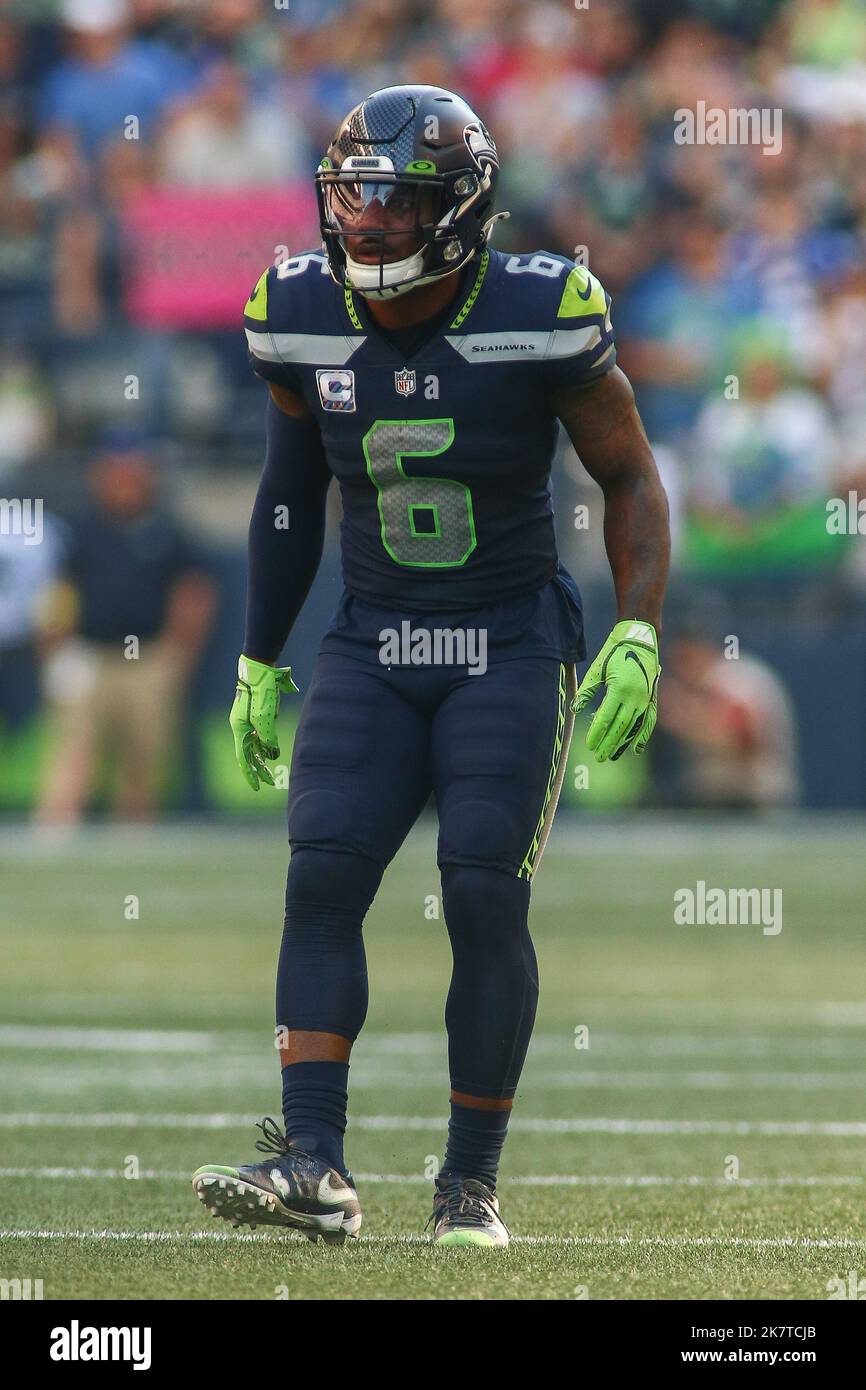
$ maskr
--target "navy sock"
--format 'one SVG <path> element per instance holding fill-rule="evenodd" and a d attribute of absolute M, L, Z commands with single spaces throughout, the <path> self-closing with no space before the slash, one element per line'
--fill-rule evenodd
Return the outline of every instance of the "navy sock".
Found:
<path fill-rule="evenodd" d="M 478 1178 L 490 1186 L 495 1187 L 500 1156 L 505 1141 L 510 1110 L 491 1110 L 462 1106 L 452 1101 L 445 1158 L 441 1176 L 458 1174 L 464 1177 Z"/>
<path fill-rule="evenodd" d="M 343 1141 L 347 1120 L 348 1063 L 328 1061 L 307 1061 L 288 1064 L 282 1071 L 283 1115 L 287 1137 L 304 1149 L 321 1157 L 340 1173 L 346 1173 L 343 1151 Z"/>

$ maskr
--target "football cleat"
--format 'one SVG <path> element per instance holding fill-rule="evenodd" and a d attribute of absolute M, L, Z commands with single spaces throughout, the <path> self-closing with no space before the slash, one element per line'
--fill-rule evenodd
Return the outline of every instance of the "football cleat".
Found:
<path fill-rule="evenodd" d="M 507 1247 L 511 1235 L 499 1214 L 499 1204 L 495 1191 L 481 1180 L 446 1175 L 436 1178 L 433 1211 L 426 1225 L 433 1224 L 432 1242 L 436 1245 L 449 1246 L 466 1246 Z"/>
<path fill-rule="evenodd" d="M 288 1227 L 315 1242 L 321 1237 L 327 1243 L 342 1243 L 347 1237 L 358 1238 L 363 1216 L 351 1174 L 342 1175 L 321 1158 L 294 1145 L 281 1131 L 273 1119 L 267 1118 L 258 1126 L 265 1138 L 255 1143 L 259 1151 L 273 1156 L 261 1162 L 236 1168 L 213 1165 L 201 1166 L 192 1177 L 193 1189 L 212 1216 L 225 1218 L 236 1228 L 242 1225 L 255 1229 L 259 1225 Z"/>

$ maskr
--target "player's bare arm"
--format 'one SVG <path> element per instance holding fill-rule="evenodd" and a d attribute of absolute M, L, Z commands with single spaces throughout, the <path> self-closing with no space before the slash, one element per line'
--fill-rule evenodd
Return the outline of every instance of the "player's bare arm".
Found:
<path fill-rule="evenodd" d="M 577 711 L 589 705 L 604 684 L 608 690 L 587 734 L 587 745 L 600 761 L 615 760 L 630 746 L 642 753 L 655 726 L 659 667 L 658 646 L 670 551 L 669 507 L 627 377 L 616 367 L 587 385 L 561 388 L 552 394 L 551 403 L 586 470 L 601 487 L 605 498 L 604 536 L 616 594 L 619 621 L 582 681 L 574 706 Z"/>
<path fill-rule="evenodd" d="M 562 389 L 552 395 L 551 402 L 585 469 L 602 489 L 605 499 L 604 526 L 605 543 L 612 570 L 619 619 L 637 617 L 651 623 L 660 636 L 662 607 L 670 556 L 669 510 L 667 500 L 627 376 L 616 366 L 609 373 L 587 385 Z"/>

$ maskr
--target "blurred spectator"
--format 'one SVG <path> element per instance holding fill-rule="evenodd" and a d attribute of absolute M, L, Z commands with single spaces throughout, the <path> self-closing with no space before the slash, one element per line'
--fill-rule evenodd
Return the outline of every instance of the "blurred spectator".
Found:
<path fill-rule="evenodd" d="M 729 278 L 730 273 L 723 226 L 708 210 L 693 206 L 667 214 L 664 237 L 668 255 L 639 278 L 618 318 L 623 364 L 636 386 L 645 427 L 651 442 L 682 439 L 694 424 L 710 386 L 720 386 L 729 361 L 725 355 L 737 318 Z"/>
<path fill-rule="evenodd" d="M 600 136 L 599 147 L 593 156 L 570 164 L 556 191 L 552 217 L 558 243 L 563 246 L 580 244 L 587 247 L 589 264 L 612 295 L 630 283 L 658 255 L 651 239 L 659 196 L 654 180 L 647 132 L 633 103 L 620 100 L 609 112 Z"/>
<path fill-rule="evenodd" d="M 739 577 L 755 571 L 802 572 L 805 567 L 833 565 L 843 557 L 839 538 L 827 533 L 825 504 L 834 491 L 840 465 L 839 446 L 830 412 L 818 393 L 794 381 L 780 330 L 758 323 L 742 338 L 732 363 L 739 385 L 739 399 L 728 399 L 720 392 L 706 403 L 698 420 L 691 454 L 694 462 L 691 480 L 688 548 L 691 567 L 700 570 L 722 570 Z"/>
<path fill-rule="evenodd" d="M 858 253 L 849 235 L 829 227 L 817 227 L 809 220 L 809 210 L 799 193 L 788 186 L 768 188 L 756 195 L 746 227 L 732 241 L 732 265 L 736 266 L 742 303 L 748 303 L 751 313 L 771 316 L 786 333 L 792 355 L 796 353 L 801 364 L 807 364 L 812 327 L 828 287 L 851 267 Z"/>
<path fill-rule="evenodd" d="M 156 471 L 143 440 L 110 436 L 87 475 L 90 503 L 71 523 L 71 542 L 62 568 L 73 595 L 74 620 L 57 620 L 53 651 L 46 666 L 46 685 L 54 725 L 51 752 L 45 763 L 37 816 L 44 823 L 76 823 L 86 810 L 105 756 L 110 755 L 114 783 L 111 795 L 113 809 L 119 817 L 147 818 L 156 811 L 167 758 L 181 724 L 183 688 L 196 662 L 213 612 L 214 591 L 194 547 L 159 498 Z"/>
<path fill-rule="evenodd" d="M 133 165 L 137 168 L 141 150 L 156 141 L 164 113 L 172 100 L 179 97 L 191 76 L 176 51 L 153 41 L 139 41 L 132 30 L 133 10 L 129 0 L 62 0 L 61 15 L 66 28 L 68 55 L 50 74 L 40 96 L 41 141 L 38 158 L 49 171 L 60 202 L 53 278 L 55 319 L 60 332 L 77 338 L 93 335 L 101 328 L 106 310 L 103 275 L 111 244 L 111 225 L 96 198 L 103 161 L 111 150 L 125 145 L 134 147 Z"/>
<path fill-rule="evenodd" d="M 860 0 L 796 0 L 792 6 L 789 21 L 791 55 L 798 61 L 810 65 L 837 67 L 860 61 L 866 61 L 866 13 Z"/>
<path fill-rule="evenodd" d="M 33 337 L 43 330 L 47 310 L 44 269 L 50 243 L 43 217 L 43 207 L 54 191 L 58 171 L 30 154 L 32 115 L 27 85 L 20 77 L 26 61 L 20 28 L 0 15 L 0 335 L 5 339 L 28 333 Z"/>
<path fill-rule="evenodd" d="M 520 209 L 546 199 L 560 172 L 596 146 L 597 130 L 606 110 L 608 95 L 601 77 L 579 67 L 575 49 L 579 28 L 575 15 L 545 1 L 522 11 L 517 37 L 519 57 L 513 72 L 498 82 L 490 105 L 489 120 L 503 158 L 502 207 Z"/>
<path fill-rule="evenodd" d="M 516 73 L 520 56 L 513 21 L 518 6 L 499 0 L 478 0 L 469 6 L 462 0 L 436 0 L 431 29 L 454 65 L 456 89 L 472 92 L 482 118 L 492 123 L 491 107 L 502 84 Z M 429 41 L 431 35 L 429 31 L 425 38 Z"/>
<path fill-rule="evenodd" d="M 17 732 L 37 717 L 40 708 L 39 665 L 39 645 L 45 613 L 45 600 L 59 573 L 62 549 L 62 529 L 54 519 L 42 513 L 38 535 L 30 537 L 5 525 L 0 525 L 0 735 Z"/>
<path fill-rule="evenodd" d="M 819 384 L 823 387 L 829 407 L 834 411 L 851 477 L 841 481 L 842 488 L 862 486 L 866 477 L 866 268 L 862 264 L 855 268 L 824 297 L 812 341 L 811 365 Z"/>
<path fill-rule="evenodd" d="M 182 71 L 159 47 L 137 41 L 130 31 L 132 15 L 128 0 L 62 0 L 61 13 L 67 30 L 69 55 L 51 74 L 42 93 L 41 122 L 48 140 L 56 140 L 72 160 L 88 160 L 97 156 L 106 143 L 123 138 L 125 121 L 131 116 L 138 120 L 140 137 L 147 142 L 156 138 L 158 123 L 167 104 L 183 87 Z"/>
<path fill-rule="evenodd" d="M 157 166 L 157 180 L 184 188 L 237 188 L 278 185 L 307 176 L 310 167 L 303 128 L 284 103 L 252 103 L 247 76 L 235 65 L 224 60 L 211 68 L 197 96 L 167 124 L 160 145 Z"/>
<path fill-rule="evenodd" d="M 796 735 L 792 705 L 783 683 L 764 661 L 742 653 L 729 660 L 698 625 L 686 625 L 667 640 L 664 679 L 664 698 L 659 703 L 659 727 L 673 739 L 675 751 L 674 765 L 665 781 L 666 794 L 677 804 L 717 809 L 769 808 L 794 804 L 799 798 Z"/>
<path fill-rule="evenodd" d="M 53 407 L 47 384 L 39 373 L 34 362 L 18 354 L 0 351 L 0 478 L 4 479 L 8 469 L 26 463 L 52 442 L 53 424 Z"/>

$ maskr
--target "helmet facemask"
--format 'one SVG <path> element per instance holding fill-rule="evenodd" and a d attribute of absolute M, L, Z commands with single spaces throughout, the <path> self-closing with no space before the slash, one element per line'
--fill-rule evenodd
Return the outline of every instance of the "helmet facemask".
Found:
<path fill-rule="evenodd" d="M 388 156 L 350 156 L 336 169 L 329 159 L 324 160 L 316 176 L 322 235 L 333 278 L 369 299 L 391 298 L 456 272 L 484 245 L 489 224 L 479 222 L 478 213 L 490 203 L 491 166 L 444 173 L 396 173 Z"/>

